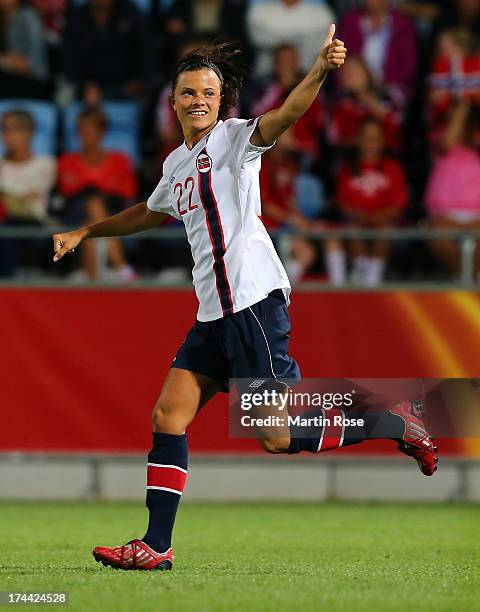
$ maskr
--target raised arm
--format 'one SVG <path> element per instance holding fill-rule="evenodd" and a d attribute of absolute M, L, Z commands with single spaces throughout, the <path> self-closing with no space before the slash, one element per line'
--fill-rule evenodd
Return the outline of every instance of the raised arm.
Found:
<path fill-rule="evenodd" d="M 294 88 L 285 101 L 282 106 L 267 113 L 261 117 L 251 139 L 251 143 L 256 146 L 271 146 L 279 136 L 304 115 L 315 99 L 329 71 L 339 68 L 344 64 L 346 56 L 346 49 L 343 42 L 337 39 L 333 40 L 335 32 L 335 25 L 331 24 L 323 45 L 312 68 L 305 78 Z"/>
<path fill-rule="evenodd" d="M 132 234 L 156 227 L 163 222 L 168 215 L 164 213 L 156 212 L 147 207 L 146 202 L 142 202 L 104 220 L 78 229 L 73 231 L 53 235 L 54 262 L 60 260 L 67 252 L 72 251 L 84 240 L 88 238 L 103 237 L 122 236 Z"/>

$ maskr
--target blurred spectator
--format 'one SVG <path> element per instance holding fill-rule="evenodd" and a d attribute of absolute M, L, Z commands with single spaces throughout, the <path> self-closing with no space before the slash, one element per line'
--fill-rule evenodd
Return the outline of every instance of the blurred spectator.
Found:
<path fill-rule="evenodd" d="M 292 90 L 301 80 L 305 76 L 300 68 L 298 51 L 294 45 L 280 45 L 273 52 L 272 74 L 268 77 L 257 81 L 253 86 L 253 99 L 249 115 L 253 117 L 257 117 L 281 105 Z M 319 145 L 321 133 L 324 127 L 324 112 L 321 98 L 318 96 L 306 113 L 292 128 L 293 145 L 296 151 L 305 154 L 312 159 L 319 159 Z"/>
<path fill-rule="evenodd" d="M 305 73 L 309 71 L 319 51 L 329 26 L 334 20 L 334 13 L 328 6 L 312 0 L 259 0 L 250 4 L 247 16 L 248 34 L 256 49 L 255 72 L 256 76 L 265 76 L 272 72 L 272 52 L 278 46 L 286 43 L 297 46 L 299 51 L 301 68 Z"/>
<path fill-rule="evenodd" d="M 444 0 L 437 21 L 436 19 L 435 28 L 436 32 L 440 32 L 444 30 L 459 27 L 469 29 L 473 34 L 480 35 L 480 0 Z"/>
<path fill-rule="evenodd" d="M 45 37 L 48 43 L 57 46 L 61 41 L 61 37 L 64 26 L 66 5 L 66 0 L 30 0 L 32 6 L 36 9 L 42 20 L 44 29 Z"/>
<path fill-rule="evenodd" d="M 357 8 L 362 4 L 362 0 L 327 0 L 327 2 L 338 17 L 341 18 L 345 12 L 352 9 Z"/>
<path fill-rule="evenodd" d="M 368 118 L 374 118 L 382 124 L 385 138 L 385 145 L 389 149 L 398 151 L 401 147 L 401 132 L 402 114 L 386 91 L 377 86 L 367 66 L 362 58 L 358 56 L 350 56 L 339 75 L 339 86 L 333 105 L 329 127 L 331 142 L 336 146 L 342 148 L 348 148 L 356 145 L 359 128 L 363 121 Z"/>
<path fill-rule="evenodd" d="M 293 227 L 304 228 L 310 226 L 310 220 L 300 212 L 296 198 L 296 182 L 300 172 L 298 156 L 295 146 L 294 138 L 291 128 L 278 139 L 275 146 L 263 155 L 260 179 L 262 198 L 262 221 L 268 229 L 275 229 L 285 224 Z"/>
<path fill-rule="evenodd" d="M 43 98 L 47 96 L 48 63 L 42 23 L 36 12 L 31 8 L 22 4 L 20 0 L 0 0 L 0 90 L 2 98 Z"/>
<path fill-rule="evenodd" d="M 432 22 L 439 14 L 442 7 L 445 3 L 445 0 L 436 0 L 436 2 L 420 0 L 402 0 L 397 2 L 398 8 L 413 18 L 417 20 Z"/>
<path fill-rule="evenodd" d="M 391 7 L 389 0 L 365 0 L 363 8 L 349 11 L 341 21 L 338 37 L 344 41 L 350 53 L 362 56 L 370 71 L 377 85 L 386 88 L 390 97 L 396 102 L 397 106 L 404 106 L 411 96 L 416 75 L 417 55 L 417 48 L 415 28 L 410 18 Z"/>
<path fill-rule="evenodd" d="M 457 28 L 442 32 L 439 37 L 436 56 L 434 60 L 429 81 L 429 141 L 435 148 L 439 145 L 453 108 L 459 99 L 466 98 L 473 104 L 480 104 L 480 54 L 477 40 L 467 29 Z"/>
<path fill-rule="evenodd" d="M 78 115 L 78 129 L 82 148 L 79 153 L 68 153 L 61 156 L 59 166 L 59 190 L 66 199 L 64 218 L 65 224 L 77 226 L 97 222 L 110 215 L 119 212 L 132 202 L 137 190 L 136 180 L 132 165 L 128 157 L 122 153 L 102 150 L 102 141 L 107 129 L 107 117 L 100 108 L 87 108 Z M 108 256 L 113 269 L 113 279 L 122 282 L 136 281 L 137 275 L 125 260 L 121 241 L 117 238 L 110 238 L 108 242 Z M 84 276 L 89 279 L 96 279 L 96 246 L 94 241 L 88 241 L 82 245 L 83 269 Z"/>
<path fill-rule="evenodd" d="M 150 32 L 147 22 L 134 4 L 129 0 L 88 0 L 85 4 L 72 10 L 67 19 L 64 36 L 64 67 L 67 78 L 73 82 L 77 90 L 77 95 L 91 105 L 99 104 L 104 99 L 137 99 L 145 93 L 152 73 L 152 52 Z"/>
<path fill-rule="evenodd" d="M 260 180 L 262 199 L 262 221 L 268 230 L 283 228 L 309 229 L 319 225 L 312 217 L 317 217 L 324 203 L 319 198 L 314 202 L 309 202 L 309 216 L 303 211 L 298 197 L 299 191 L 300 167 L 298 153 L 295 148 L 295 139 L 291 128 L 278 139 L 275 147 L 271 149 L 263 156 Z M 300 281 L 312 268 L 317 260 L 317 249 L 311 241 L 300 237 L 294 237 L 288 259 L 285 263 L 288 274 L 292 282 Z"/>
<path fill-rule="evenodd" d="M 30 147 L 35 128 L 32 116 L 25 111 L 13 110 L 5 113 L 1 121 L 2 136 L 5 149 L 4 157 L 0 161 L 0 218 L 4 224 L 17 226 L 22 225 L 37 225 L 46 221 L 50 195 L 56 180 L 56 159 L 47 155 L 34 155 Z M 20 260 L 20 254 L 24 252 L 27 241 L 18 239 L 2 239 L 0 243 L 0 276 L 12 276 Z"/>
<path fill-rule="evenodd" d="M 50 155 L 34 155 L 30 148 L 32 138 L 35 130 L 35 126 L 32 116 L 28 112 L 21 110 L 13 110 L 5 113 L 2 118 L 2 134 L 5 150 L 4 157 L 0 163 L 0 173 L 2 200 L 4 207 L 4 214 L 9 221 L 20 220 L 24 221 L 41 222 L 46 220 L 50 193 L 55 183 L 56 177 L 56 160 Z"/>
<path fill-rule="evenodd" d="M 248 43 L 245 24 L 247 0 L 174 0 L 167 15 L 165 29 L 173 46 L 169 54 L 169 59 L 179 55 L 181 43 L 187 38 L 197 37 L 222 39 L 239 41 L 243 49 L 247 51 Z"/>
<path fill-rule="evenodd" d="M 403 171 L 398 162 L 384 155 L 384 137 L 381 123 L 373 119 L 366 119 L 360 128 L 356 154 L 352 162 L 343 164 L 339 172 L 337 186 L 337 202 L 348 224 L 355 227 L 385 229 L 393 226 L 400 220 L 402 209 L 407 205 L 407 189 Z M 391 244 L 386 240 L 351 240 L 349 246 L 350 253 L 353 259 L 352 266 L 352 282 L 375 286 L 382 282 Z"/>
<path fill-rule="evenodd" d="M 416 20 L 432 22 L 437 17 L 441 9 L 448 0 L 437 0 L 433 1 L 417 0 L 391 0 L 392 6 L 406 13 Z M 341 17 L 347 11 L 361 6 L 363 0 L 329 0 L 329 3 L 337 14 Z"/>
<path fill-rule="evenodd" d="M 430 176 L 425 198 L 432 227 L 440 229 L 480 229 L 480 155 L 478 151 L 478 137 L 480 126 L 480 112 L 478 106 L 472 107 L 468 99 L 463 98 L 457 104 L 452 113 L 441 142 L 443 153 L 436 161 Z M 432 243 L 432 248 L 437 257 L 455 273 L 459 272 L 460 262 L 459 242 L 451 240 L 439 240 Z M 480 273 L 480 254 L 477 242 L 476 257 L 476 273 Z"/>

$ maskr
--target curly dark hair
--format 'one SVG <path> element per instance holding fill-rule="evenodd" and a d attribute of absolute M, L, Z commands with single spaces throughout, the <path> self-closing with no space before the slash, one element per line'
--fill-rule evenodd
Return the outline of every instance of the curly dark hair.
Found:
<path fill-rule="evenodd" d="M 219 118 L 224 119 L 228 117 L 229 112 L 237 103 L 243 80 L 249 69 L 241 58 L 242 50 L 233 42 L 214 43 L 199 47 L 182 58 L 177 64 L 172 82 L 172 100 L 180 73 L 207 68 L 213 70 L 217 75 L 221 84 L 221 102 L 219 112 Z"/>

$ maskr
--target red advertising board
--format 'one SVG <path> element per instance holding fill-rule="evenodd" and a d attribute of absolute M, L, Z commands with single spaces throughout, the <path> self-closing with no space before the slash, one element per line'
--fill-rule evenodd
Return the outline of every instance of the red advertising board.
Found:
<path fill-rule="evenodd" d="M 8 289 L 0 289 L 1 367 L 0 403 L 3 417 L 0 432 L 0 450 L 91 452 L 144 452 L 150 445 L 150 413 L 172 359 L 195 318 L 196 301 L 192 291 L 66 289 Z M 477 377 L 480 370 L 480 294 L 462 292 L 294 292 L 290 310 L 292 319 L 291 353 L 300 364 L 303 376 L 321 378 L 346 378 Z M 255 440 L 229 439 L 228 434 L 227 396 L 219 394 L 203 410 L 189 430 L 190 449 L 195 452 L 258 452 Z M 478 439 L 449 441 L 446 446 L 452 452 L 469 455 L 480 455 Z M 392 452 L 394 443 L 371 442 L 346 449 L 342 452 Z"/>

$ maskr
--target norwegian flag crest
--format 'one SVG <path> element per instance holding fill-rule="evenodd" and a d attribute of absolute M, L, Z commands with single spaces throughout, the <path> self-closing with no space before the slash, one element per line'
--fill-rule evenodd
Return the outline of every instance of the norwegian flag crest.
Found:
<path fill-rule="evenodd" d="M 212 167 L 212 161 L 209 155 L 205 153 L 200 153 L 197 157 L 196 162 L 197 170 L 201 173 L 206 173 L 210 171 Z"/>

